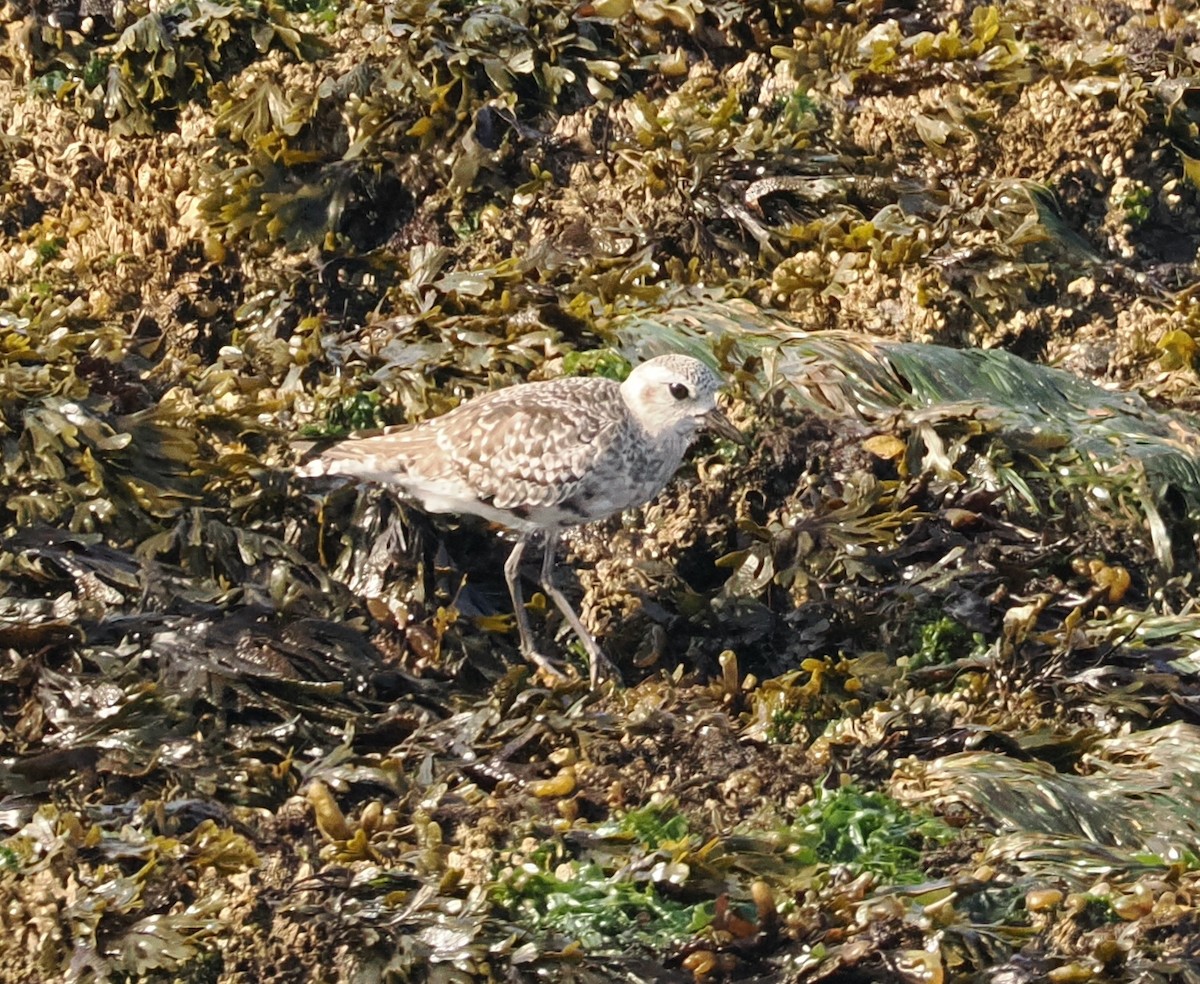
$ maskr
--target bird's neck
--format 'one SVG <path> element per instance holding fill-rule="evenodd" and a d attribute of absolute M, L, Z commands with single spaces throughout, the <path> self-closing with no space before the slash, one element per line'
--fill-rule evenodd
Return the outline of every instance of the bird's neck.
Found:
<path fill-rule="evenodd" d="M 635 420 L 663 460 L 681 459 L 691 442 L 692 433 L 681 428 L 677 422 L 666 422 L 649 415 L 634 415 Z M 678 460 L 672 467 L 672 471 L 678 465 Z"/>

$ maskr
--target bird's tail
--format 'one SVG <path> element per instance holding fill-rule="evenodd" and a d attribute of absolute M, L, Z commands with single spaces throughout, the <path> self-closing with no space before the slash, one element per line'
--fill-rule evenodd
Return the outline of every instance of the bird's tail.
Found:
<path fill-rule="evenodd" d="M 306 448 L 300 445 L 294 445 L 301 456 L 295 468 L 295 474 L 300 477 L 307 478 L 316 478 L 338 473 L 323 456 L 315 452 L 310 448 Z"/>
<path fill-rule="evenodd" d="M 376 455 L 363 455 L 352 440 L 329 446 L 321 447 L 312 443 L 306 447 L 302 444 L 293 445 L 301 453 L 295 472 L 299 477 L 314 478 L 341 475 L 360 478 L 367 477 L 367 471 L 378 471 L 378 463 L 374 460 Z"/>
<path fill-rule="evenodd" d="M 334 442 L 297 442 L 292 445 L 300 455 L 295 473 L 301 477 L 346 476 L 366 480 L 395 482 L 405 474 L 415 452 L 419 453 L 424 441 L 412 434 L 411 428 L 400 426 L 376 434 L 351 437 Z"/>

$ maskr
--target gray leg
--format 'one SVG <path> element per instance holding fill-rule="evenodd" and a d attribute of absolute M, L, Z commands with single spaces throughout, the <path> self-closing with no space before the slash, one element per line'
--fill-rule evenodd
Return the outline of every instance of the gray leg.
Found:
<path fill-rule="evenodd" d="M 556 531 L 547 531 L 540 580 L 541 588 L 553 602 L 566 619 L 571 628 L 584 647 L 589 659 L 590 685 L 595 690 L 602 676 L 610 677 L 619 681 L 620 677 L 616 667 L 609 661 L 559 588 L 554 584 L 553 575 L 558 535 Z"/>
<path fill-rule="evenodd" d="M 533 643 L 532 635 L 520 585 L 520 568 L 523 554 L 532 536 L 532 533 L 525 532 L 520 535 L 504 566 L 505 579 L 509 589 L 520 638 L 520 648 L 526 659 L 553 677 L 560 679 L 564 678 L 564 674 L 545 657 L 538 653 Z"/>

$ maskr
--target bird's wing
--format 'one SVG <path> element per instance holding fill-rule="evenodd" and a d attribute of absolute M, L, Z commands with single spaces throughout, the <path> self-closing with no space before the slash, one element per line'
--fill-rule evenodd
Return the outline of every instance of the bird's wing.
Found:
<path fill-rule="evenodd" d="M 430 422 L 427 426 L 435 430 L 441 460 L 480 496 L 499 508 L 554 506 L 574 494 L 581 480 L 609 453 L 624 421 L 623 407 L 609 387 L 574 387 L 567 392 L 550 384 L 498 392 Z"/>
<path fill-rule="evenodd" d="M 297 473 L 309 477 L 339 474 L 450 496 L 473 496 L 502 509 L 555 506 L 574 494 L 582 478 L 608 457 L 627 420 L 617 386 L 601 379 L 566 378 L 504 389 L 473 399 L 444 415 L 418 424 L 391 428 L 375 435 L 349 438 L 321 451 L 318 457 L 300 465 Z"/>

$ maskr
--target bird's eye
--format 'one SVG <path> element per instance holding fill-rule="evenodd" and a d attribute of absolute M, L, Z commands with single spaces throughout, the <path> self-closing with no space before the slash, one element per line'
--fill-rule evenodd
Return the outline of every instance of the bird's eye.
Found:
<path fill-rule="evenodd" d="M 676 382 L 669 384 L 669 391 L 676 400 L 683 400 L 689 398 L 691 394 L 687 386 L 683 383 Z"/>

